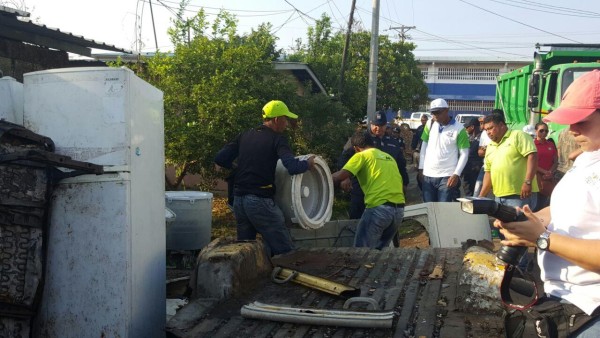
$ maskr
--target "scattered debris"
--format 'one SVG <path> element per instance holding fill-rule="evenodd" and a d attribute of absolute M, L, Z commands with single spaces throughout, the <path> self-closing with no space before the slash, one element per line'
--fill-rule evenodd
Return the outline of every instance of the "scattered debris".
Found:
<path fill-rule="evenodd" d="M 431 279 L 439 279 L 443 278 L 444 272 L 443 273 L 443 268 L 441 264 L 437 264 L 434 268 L 433 272 L 428 276 L 430 280 Z"/>

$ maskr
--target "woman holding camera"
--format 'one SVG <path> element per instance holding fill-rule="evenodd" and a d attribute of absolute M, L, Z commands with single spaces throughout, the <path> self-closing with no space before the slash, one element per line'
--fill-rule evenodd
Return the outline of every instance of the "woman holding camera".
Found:
<path fill-rule="evenodd" d="M 585 323 L 581 327 L 573 326 L 565 333 L 570 337 L 586 338 L 591 337 L 600 337 L 600 135 L 600 70 L 594 70 L 580 77 L 572 83 L 565 93 L 560 107 L 544 118 L 544 121 L 570 125 L 570 131 L 583 151 L 575 161 L 573 166 L 555 187 L 549 207 L 533 213 L 527 205 L 523 209 L 528 221 L 505 223 L 497 220 L 494 225 L 499 228 L 506 238 L 501 244 L 515 246 L 538 246 L 538 262 L 546 295 L 545 302 L 548 298 L 558 300 L 561 305 L 572 304 L 575 309 L 580 309 L 581 314 L 573 317 L 573 323 Z M 533 310 L 540 309 L 534 304 Z"/>

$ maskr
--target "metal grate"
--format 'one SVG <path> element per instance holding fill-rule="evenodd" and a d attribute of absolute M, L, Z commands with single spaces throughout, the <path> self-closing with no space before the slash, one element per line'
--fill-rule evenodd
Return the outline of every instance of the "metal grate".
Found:
<path fill-rule="evenodd" d="M 488 101 L 480 100 L 476 101 L 456 100 L 449 100 L 448 103 L 450 107 L 450 110 L 455 111 L 471 111 L 475 112 L 490 111 L 494 108 L 494 101 Z"/>
<path fill-rule="evenodd" d="M 437 80 L 456 80 L 479 81 L 494 81 L 500 72 L 499 68 L 464 68 L 439 67 L 437 74 Z"/>

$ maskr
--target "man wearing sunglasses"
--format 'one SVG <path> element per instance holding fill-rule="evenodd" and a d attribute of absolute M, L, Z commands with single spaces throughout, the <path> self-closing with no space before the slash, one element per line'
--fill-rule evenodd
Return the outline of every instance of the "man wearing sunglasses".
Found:
<path fill-rule="evenodd" d="M 425 126 L 424 131 L 421 137 L 422 141 L 418 171 L 419 178 L 423 178 L 422 190 L 424 202 L 454 202 L 460 195 L 461 175 L 468 160 L 470 143 L 468 135 L 462 124 L 456 122 L 449 114 L 449 105 L 444 99 L 440 98 L 431 101 L 429 110 L 436 120 Z"/>

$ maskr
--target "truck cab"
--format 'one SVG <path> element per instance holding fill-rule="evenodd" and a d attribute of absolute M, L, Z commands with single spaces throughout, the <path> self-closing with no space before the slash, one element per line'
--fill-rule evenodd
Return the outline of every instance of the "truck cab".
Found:
<path fill-rule="evenodd" d="M 569 85 L 578 77 L 594 69 L 600 69 L 600 45 L 560 44 L 553 45 L 537 45 L 538 50 L 534 54 L 534 59 L 532 64 L 502 75 L 498 77 L 496 94 L 495 107 L 504 110 L 507 125 L 512 129 L 521 129 L 526 125 L 534 125 L 560 105 L 561 99 Z M 549 123 L 550 131 L 549 137 L 557 141 L 558 133 L 567 126 Z M 545 46 L 549 46 L 551 50 L 543 52 L 538 49 Z"/>

